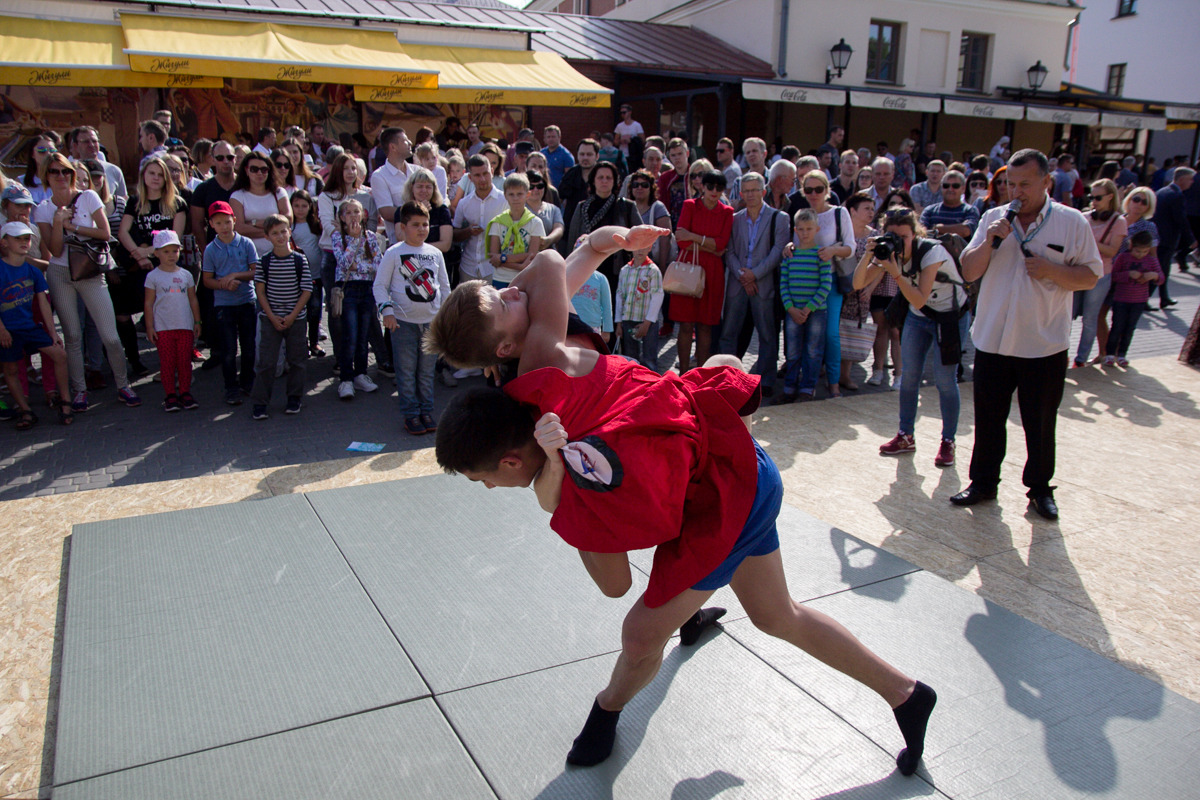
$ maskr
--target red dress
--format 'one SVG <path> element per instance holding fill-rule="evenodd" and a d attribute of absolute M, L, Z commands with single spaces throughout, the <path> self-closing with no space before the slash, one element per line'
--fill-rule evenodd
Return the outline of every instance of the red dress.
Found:
<path fill-rule="evenodd" d="M 503 389 L 516 400 L 559 415 L 571 441 L 561 454 L 567 467 L 559 504 L 551 519 L 551 528 L 569 544 L 587 552 L 615 553 L 657 547 L 644 602 L 656 608 L 704 578 L 728 556 L 749 515 L 757 488 L 757 461 L 753 442 L 738 412 L 754 397 L 759 378 L 728 367 L 694 369 L 682 377 L 673 373 L 659 374 L 617 356 L 602 356 L 587 376 L 571 377 L 552 366 L 532 371 L 507 383 Z"/>
<path fill-rule="evenodd" d="M 701 250 L 699 254 L 699 263 L 704 267 L 706 286 L 704 294 L 698 299 L 680 295 L 671 295 L 669 307 L 670 318 L 676 322 L 716 325 L 722 318 L 725 283 L 725 269 L 723 257 Z M 693 199 L 684 202 L 678 226 L 700 236 L 705 236 L 715 241 L 717 249 L 723 251 L 729 243 L 734 212 L 730 206 L 720 203 L 712 210 L 708 209 L 701 200 Z M 686 252 L 688 262 L 694 255 L 682 248 L 678 259 L 683 260 Z"/>

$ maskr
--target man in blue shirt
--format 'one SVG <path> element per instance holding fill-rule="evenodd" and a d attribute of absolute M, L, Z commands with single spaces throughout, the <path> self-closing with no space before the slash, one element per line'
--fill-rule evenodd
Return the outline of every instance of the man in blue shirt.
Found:
<path fill-rule="evenodd" d="M 1075 176 L 1073 169 L 1073 158 L 1070 154 L 1064 153 L 1058 157 L 1057 168 L 1053 175 L 1054 182 L 1051 194 L 1051 198 L 1055 201 L 1074 208 L 1072 193 L 1074 188 Z"/>
<path fill-rule="evenodd" d="M 540 150 L 546 158 L 552 184 L 557 188 L 561 183 L 565 173 L 576 164 L 575 158 L 567 148 L 561 146 L 561 129 L 555 125 L 549 125 L 544 130 L 544 140 L 547 145 Z"/>
<path fill-rule="evenodd" d="M 965 183 L 965 176 L 957 170 L 951 170 L 942 178 L 941 189 L 942 200 L 926 207 L 920 217 L 922 225 L 933 235 L 957 234 L 967 240 L 972 237 L 980 220 L 979 211 L 973 206 L 963 202 Z"/>

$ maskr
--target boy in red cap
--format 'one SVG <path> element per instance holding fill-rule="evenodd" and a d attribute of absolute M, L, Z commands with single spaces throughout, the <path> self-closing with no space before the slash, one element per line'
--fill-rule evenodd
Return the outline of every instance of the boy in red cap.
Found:
<path fill-rule="evenodd" d="M 588 718 L 566 759 L 574 765 L 594 765 L 611 754 L 620 710 L 657 674 L 668 637 L 695 614 L 716 589 L 729 584 L 758 628 L 793 644 L 876 691 L 892 708 L 906 745 L 896 760 L 902 774 L 913 774 L 923 753 L 926 725 L 937 698 L 934 691 L 881 659 L 832 618 L 791 600 L 784 575 L 775 523 L 782 501 L 782 482 L 774 464 L 749 433 L 749 418 L 760 400 L 757 378 L 731 366 L 713 366 L 660 376 L 633 362 L 568 345 L 565 326 L 572 295 L 611 252 L 644 248 L 667 231 L 643 225 L 633 229 L 606 227 L 593 232 L 565 261 L 554 251 L 543 252 L 502 292 L 479 280 L 457 287 L 432 324 L 426 346 L 458 367 L 480 367 L 519 357 L 518 376 L 501 390 L 480 389 L 457 396 L 440 418 L 435 453 L 443 469 L 492 486 L 533 486 L 555 532 L 578 550 L 591 577 L 607 596 L 623 596 L 633 584 L 627 551 L 656 547 L 648 588 L 624 618 L 622 650 L 607 687 L 598 694 Z"/>
<path fill-rule="evenodd" d="M 222 367 L 226 404 L 241 405 L 243 393 L 248 395 L 253 387 L 256 318 L 253 282 L 259 259 L 254 243 L 234 230 L 235 218 L 231 204 L 217 200 L 208 207 L 209 225 L 217 235 L 206 247 L 203 258 L 202 279 L 204 286 L 213 291 L 216 326 L 223 345 L 220 349 L 223 354 Z M 239 345 L 242 357 L 239 376 L 237 360 Z"/>

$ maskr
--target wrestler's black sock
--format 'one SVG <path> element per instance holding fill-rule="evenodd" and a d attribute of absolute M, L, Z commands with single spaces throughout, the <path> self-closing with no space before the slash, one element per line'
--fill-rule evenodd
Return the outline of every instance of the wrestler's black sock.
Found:
<path fill-rule="evenodd" d="M 933 689 L 918 681 L 912 694 L 905 702 L 893 710 L 897 722 L 905 740 L 906 746 L 895 759 L 901 774 L 908 776 L 915 772 L 923 754 L 924 742 L 928 719 L 937 701 L 937 695 Z"/>
<path fill-rule="evenodd" d="M 608 711 L 599 706 L 598 701 L 594 701 L 592 709 L 583 729 L 574 741 L 573 746 L 567 756 L 567 763 L 579 766 L 592 766 L 600 763 L 610 756 L 614 744 L 616 729 L 620 711 Z"/>
<path fill-rule="evenodd" d="M 693 646 L 699 639 L 704 630 L 716 624 L 718 620 L 726 614 L 726 609 L 719 607 L 702 608 L 680 628 L 680 641 L 683 646 Z"/>

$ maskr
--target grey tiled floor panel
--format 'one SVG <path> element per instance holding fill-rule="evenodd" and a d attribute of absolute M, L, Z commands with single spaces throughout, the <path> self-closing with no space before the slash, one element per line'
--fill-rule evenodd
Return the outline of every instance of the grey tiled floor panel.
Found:
<path fill-rule="evenodd" d="M 438 476 L 76 527 L 70 554 L 54 796 L 66 798 L 258 796 L 262 797 L 537 798 L 687 798 L 961 798 L 1186 797 L 1200 784 L 1200 707 L 1127 670 L 786 505 L 778 525 L 792 595 L 840 620 L 881 655 L 939 690 L 923 768 L 905 779 L 893 767 L 902 740 L 884 702 L 859 685 L 754 628 L 726 588 L 713 599 L 731 609 L 723 633 L 711 633 L 695 649 L 668 643 L 662 672 L 623 712 L 613 757 L 592 770 L 566 767 L 564 756 L 615 661 L 623 615 L 633 597 L 610 601 L 591 585 L 577 555 L 551 532 L 530 491 L 488 491 L 461 478 Z"/>

